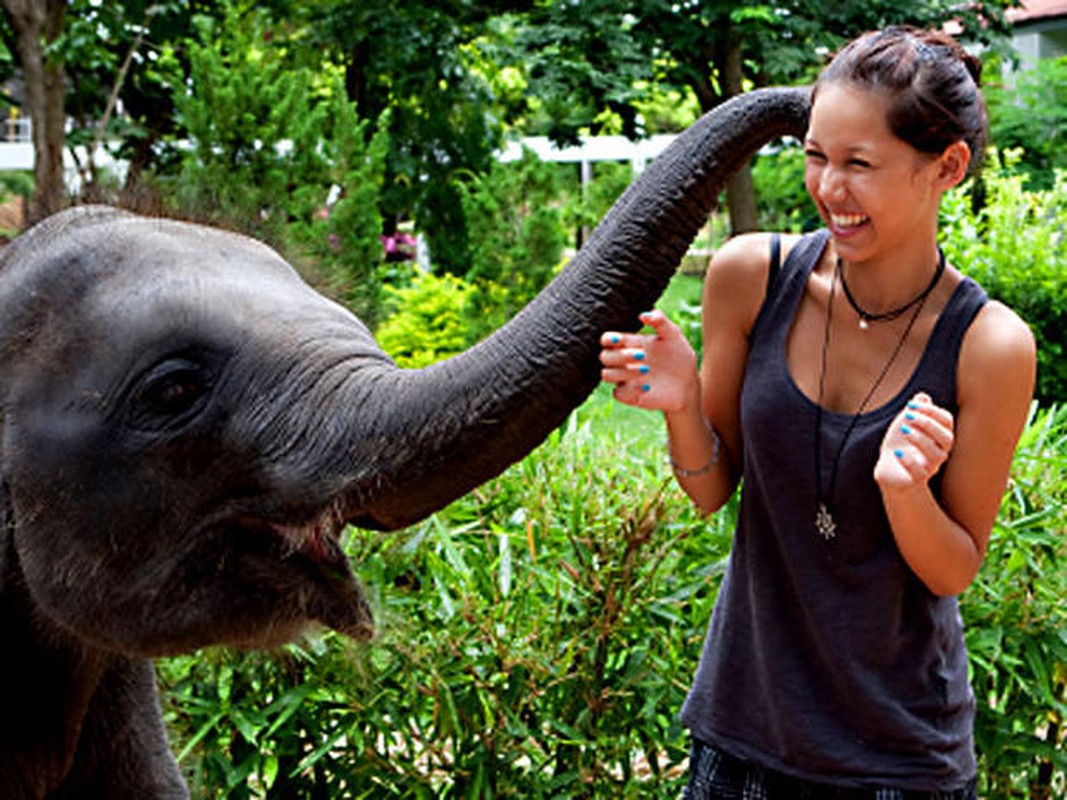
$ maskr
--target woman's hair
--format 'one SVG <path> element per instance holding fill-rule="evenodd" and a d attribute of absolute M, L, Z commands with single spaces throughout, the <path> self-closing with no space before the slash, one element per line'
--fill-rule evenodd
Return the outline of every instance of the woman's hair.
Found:
<path fill-rule="evenodd" d="M 987 111 L 979 88 L 982 64 L 949 35 L 939 31 L 926 31 L 908 26 L 891 26 L 883 30 L 862 35 L 840 50 L 821 74 L 813 90 L 813 101 L 821 85 L 828 83 L 845 83 L 863 89 L 883 92 L 889 101 L 887 124 L 892 133 L 921 152 L 939 156 L 953 142 L 964 140 L 972 151 L 969 171 L 974 172 L 982 159 L 987 138 Z"/>

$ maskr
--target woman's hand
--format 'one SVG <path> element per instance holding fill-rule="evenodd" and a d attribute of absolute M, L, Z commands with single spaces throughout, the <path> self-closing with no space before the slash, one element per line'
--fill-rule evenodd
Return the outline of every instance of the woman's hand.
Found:
<path fill-rule="evenodd" d="M 604 381 L 615 384 L 614 398 L 628 405 L 671 413 L 699 404 L 700 392 L 696 354 L 681 330 L 659 310 L 640 314 L 640 321 L 654 329 L 653 334 L 628 334 L 608 331 L 602 335 L 600 360 L 604 367 L 601 374 Z"/>
<path fill-rule="evenodd" d="M 946 462 L 954 444 L 954 421 L 951 413 L 933 403 L 929 395 L 920 392 L 909 401 L 903 411 L 893 420 L 884 436 L 874 474 L 875 480 L 884 491 L 903 490 L 927 484 Z"/>

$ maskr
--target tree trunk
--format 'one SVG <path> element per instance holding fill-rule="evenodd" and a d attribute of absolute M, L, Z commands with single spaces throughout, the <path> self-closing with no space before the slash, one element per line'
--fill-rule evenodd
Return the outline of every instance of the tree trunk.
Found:
<path fill-rule="evenodd" d="M 755 230 L 758 226 L 756 198 L 751 169 L 751 161 L 749 158 L 736 173 L 726 182 L 726 203 L 728 210 L 732 235 Z M 725 97 L 729 98 L 742 94 L 743 90 L 742 75 L 742 36 L 736 31 L 731 31 L 727 37 L 727 42 L 720 69 Z"/>
<path fill-rule="evenodd" d="M 17 40 L 17 51 L 25 81 L 28 110 L 33 129 L 35 191 L 28 208 L 27 223 L 32 224 L 66 206 L 66 191 L 63 172 L 63 154 L 65 143 L 65 71 L 62 63 L 46 58 L 46 47 L 57 39 L 63 28 L 67 4 L 64 0 L 0 0 Z"/>

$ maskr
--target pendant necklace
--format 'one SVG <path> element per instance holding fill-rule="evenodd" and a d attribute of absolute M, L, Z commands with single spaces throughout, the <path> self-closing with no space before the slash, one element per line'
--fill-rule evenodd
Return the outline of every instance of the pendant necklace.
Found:
<path fill-rule="evenodd" d="M 855 299 L 849 288 L 839 262 L 837 266 L 843 290 L 850 305 L 859 317 L 859 327 L 864 330 L 868 330 L 870 322 L 890 321 L 896 319 L 917 305 L 924 302 L 927 297 L 937 285 L 945 269 L 946 263 L 943 251 L 938 247 L 938 263 L 931 281 L 923 291 L 907 303 L 899 307 L 886 312 L 878 313 L 871 313 L 862 308 Z"/>
<path fill-rule="evenodd" d="M 843 450 L 859 419 L 900 353 L 929 296 L 943 273 L 945 267 L 944 254 L 939 252 L 939 262 L 933 279 L 923 292 L 903 307 L 881 314 L 874 315 L 861 310 L 854 301 L 845 282 L 841 259 L 836 260 L 830 288 L 823 342 L 816 415 L 814 451 L 817 509 L 815 520 L 815 529 L 819 536 L 828 541 L 836 536 L 836 523 L 833 517 L 831 506 L 838 469 Z M 837 281 L 839 277 L 850 304 L 860 315 L 860 327 L 866 329 L 866 321 L 885 321 L 895 319 L 910 309 L 914 310 L 891 354 L 849 422 L 837 446 L 831 467 L 829 484 L 824 493 L 822 482 L 822 466 L 821 451 L 823 404 L 833 306 Z"/>

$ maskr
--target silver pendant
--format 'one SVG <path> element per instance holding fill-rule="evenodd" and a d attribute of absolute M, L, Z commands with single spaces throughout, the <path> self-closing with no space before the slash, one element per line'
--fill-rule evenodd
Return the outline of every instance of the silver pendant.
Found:
<path fill-rule="evenodd" d="M 816 532 L 823 538 L 828 541 L 836 536 L 836 526 L 831 513 L 824 502 L 820 502 L 818 508 L 815 521 Z"/>
<path fill-rule="evenodd" d="M 859 320 L 859 328 L 862 330 L 866 330 L 869 328 L 869 324 L 866 318 L 861 317 Z"/>

